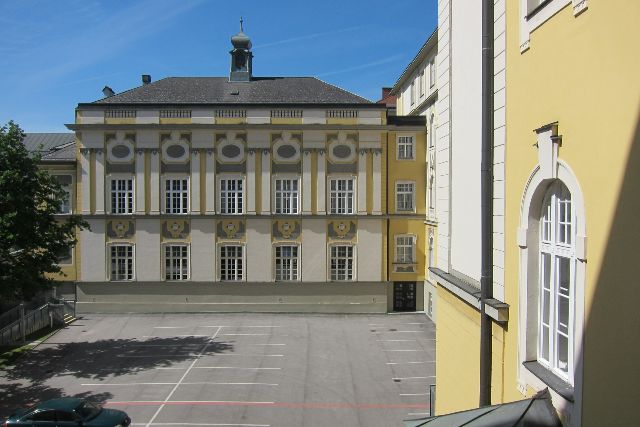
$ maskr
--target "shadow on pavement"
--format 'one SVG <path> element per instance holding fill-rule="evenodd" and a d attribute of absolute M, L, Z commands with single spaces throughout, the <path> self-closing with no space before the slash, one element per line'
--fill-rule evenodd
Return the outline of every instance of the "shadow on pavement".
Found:
<path fill-rule="evenodd" d="M 233 351 L 233 346 L 228 343 L 210 341 L 208 337 L 185 337 L 151 338 L 146 340 L 130 339 L 111 339 L 86 342 L 56 343 L 55 337 L 17 359 L 13 365 L 0 372 L 0 419 L 7 416 L 17 408 L 24 407 L 43 400 L 66 396 L 83 397 L 100 404 L 114 396 L 110 393 L 83 393 L 69 394 L 58 385 L 68 383 L 75 387 L 77 381 L 69 381 L 68 377 L 89 380 L 101 380 L 143 371 L 159 367 L 168 367 L 184 361 L 191 360 L 207 346 L 202 355 L 211 355 Z"/>

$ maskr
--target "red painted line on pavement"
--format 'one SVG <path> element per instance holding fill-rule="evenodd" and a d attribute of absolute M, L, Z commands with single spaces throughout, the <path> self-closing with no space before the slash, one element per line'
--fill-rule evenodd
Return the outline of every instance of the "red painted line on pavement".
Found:
<path fill-rule="evenodd" d="M 285 402 L 236 402 L 214 401 L 169 401 L 165 402 L 155 401 L 113 401 L 104 403 L 105 406 L 126 406 L 177 405 L 194 406 L 198 405 L 219 406 L 238 406 L 261 407 L 289 408 L 292 409 L 425 409 L 429 407 L 429 404 L 359 404 L 337 403 L 323 403 Z"/>

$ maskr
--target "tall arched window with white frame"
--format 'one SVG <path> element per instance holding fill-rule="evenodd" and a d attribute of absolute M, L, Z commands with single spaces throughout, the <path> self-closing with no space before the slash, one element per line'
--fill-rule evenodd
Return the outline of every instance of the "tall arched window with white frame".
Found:
<path fill-rule="evenodd" d="M 540 220 L 539 237 L 539 295 L 538 308 L 539 312 L 538 333 L 538 362 L 568 382 L 573 383 L 574 321 L 576 253 L 575 248 L 575 215 L 572 208 L 571 193 L 561 181 L 556 181 L 547 191 L 544 198 Z"/>

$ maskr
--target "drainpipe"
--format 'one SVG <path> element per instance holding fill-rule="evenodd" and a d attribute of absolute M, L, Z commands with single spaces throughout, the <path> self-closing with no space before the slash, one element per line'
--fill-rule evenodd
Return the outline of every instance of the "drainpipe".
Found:
<path fill-rule="evenodd" d="M 482 0 L 482 97 L 481 188 L 481 276 L 480 280 L 481 292 L 480 308 L 481 312 L 480 337 L 480 385 L 479 402 L 480 406 L 487 406 L 491 404 L 491 388 L 492 322 L 490 317 L 486 314 L 485 307 L 486 300 L 492 298 L 493 270 L 493 146 L 493 68 L 494 55 L 493 44 L 494 40 L 493 33 L 493 0 Z"/>

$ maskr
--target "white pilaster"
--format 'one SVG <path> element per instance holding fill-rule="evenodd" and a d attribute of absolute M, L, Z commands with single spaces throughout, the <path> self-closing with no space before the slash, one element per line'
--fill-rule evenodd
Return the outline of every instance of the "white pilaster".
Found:
<path fill-rule="evenodd" d="M 324 215 L 326 210 L 326 169 L 325 150 L 320 149 L 322 150 L 318 150 L 317 157 L 317 214 Z"/>
<path fill-rule="evenodd" d="M 311 175 L 312 159 L 311 150 L 304 150 L 303 155 L 303 162 L 302 185 L 302 210 L 303 214 L 311 214 L 312 206 L 311 193 L 312 195 L 312 179 Z"/>
<path fill-rule="evenodd" d="M 381 150 L 375 150 L 374 148 L 373 155 L 373 189 L 372 187 L 373 198 L 372 213 L 378 215 L 382 214 L 381 213 L 381 159 L 382 155 Z"/>
<path fill-rule="evenodd" d="M 358 213 L 362 214 L 366 214 L 367 208 L 366 204 L 367 188 L 367 153 L 365 149 L 361 149 L 359 153 L 358 164 L 357 191 L 358 191 L 357 198 L 357 205 Z"/>
<path fill-rule="evenodd" d="M 252 148 L 248 149 L 246 164 L 246 189 L 247 211 L 248 214 L 256 214 L 256 175 L 255 171 L 256 163 L 256 150 Z"/>
<path fill-rule="evenodd" d="M 81 177 L 81 192 L 82 198 L 81 209 L 83 214 L 90 214 L 90 191 L 91 187 L 90 176 L 90 150 L 85 148 L 80 149 L 81 157 L 80 155 Z"/>
<path fill-rule="evenodd" d="M 135 205 L 135 209 L 136 213 L 145 213 L 145 151 L 142 149 L 136 149 L 135 166 L 135 192 L 136 196 Z"/>
<path fill-rule="evenodd" d="M 105 178 L 104 165 L 104 150 L 98 148 L 95 153 L 95 195 L 95 214 L 104 214 L 104 203 L 105 199 L 104 182 Z"/>
<path fill-rule="evenodd" d="M 151 150 L 150 169 L 150 197 L 151 203 L 150 210 L 150 214 L 159 214 L 160 210 L 160 196 L 159 192 L 160 188 L 160 152 L 156 149 Z"/>
<path fill-rule="evenodd" d="M 206 172 L 205 170 L 206 178 L 205 184 L 206 186 L 205 190 L 206 192 L 206 214 L 215 214 L 216 189 L 215 174 L 215 152 L 213 148 L 206 150 L 206 158 L 205 162 Z"/>
<path fill-rule="evenodd" d="M 271 210 L 270 197 L 270 171 L 271 155 L 269 149 L 262 149 L 262 161 L 261 178 L 262 182 L 261 195 L 261 214 L 269 214 Z"/>
<path fill-rule="evenodd" d="M 197 149 L 192 149 L 191 154 L 191 177 L 190 181 L 191 193 L 191 212 L 198 215 L 201 211 L 200 188 L 200 151 Z"/>

